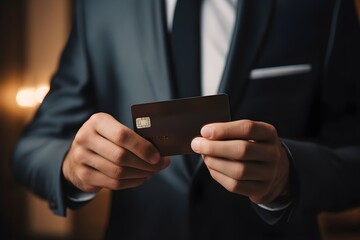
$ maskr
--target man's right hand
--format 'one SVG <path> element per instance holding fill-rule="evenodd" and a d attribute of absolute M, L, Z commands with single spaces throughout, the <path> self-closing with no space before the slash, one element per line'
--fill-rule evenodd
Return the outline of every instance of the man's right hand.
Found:
<path fill-rule="evenodd" d="M 111 116 L 104 113 L 96 113 L 90 117 L 78 131 L 66 156 L 63 163 L 62 169 L 65 179 L 84 192 L 96 192 L 103 188 L 117 190 L 135 187 L 141 185 L 155 174 L 166 168 L 169 164 L 169 158 L 162 158 L 157 150 L 151 143 L 120 123 Z"/>

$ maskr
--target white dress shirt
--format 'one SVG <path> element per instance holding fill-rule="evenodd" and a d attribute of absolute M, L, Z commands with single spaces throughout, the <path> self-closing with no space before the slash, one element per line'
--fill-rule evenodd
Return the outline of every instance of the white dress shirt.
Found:
<path fill-rule="evenodd" d="M 236 15 L 236 9 L 238 0 L 203 0 L 201 12 L 201 27 L 200 25 L 201 33 L 201 77 L 202 95 L 209 95 L 216 94 L 218 91 L 229 49 L 233 33 Z M 177 0 L 166 0 L 166 6 L 167 26 L 170 33 L 172 28 L 174 12 Z"/>

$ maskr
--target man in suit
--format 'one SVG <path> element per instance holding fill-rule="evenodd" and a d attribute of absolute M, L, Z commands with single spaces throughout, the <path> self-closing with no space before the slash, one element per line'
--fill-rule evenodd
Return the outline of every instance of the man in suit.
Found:
<path fill-rule="evenodd" d="M 339 210 L 359 205 L 360 199 L 359 183 L 360 155 L 360 112 L 358 40 L 359 30 L 352 0 L 298 0 L 294 1 L 278 0 L 203 0 L 196 6 L 189 7 L 194 1 L 183 0 L 173 1 L 149 0 L 95 1 L 77 1 L 75 22 L 58 70 L 51 82 L 51 90 L 15 149 L 13 164 L 17 177 L 39 195 L 47 199 L 55 214 L 66 215 L 66 208 L 77 208 L 93 198 L 101 188 L 113 189 L 110 219 L 107 234 L 108 238 L 131 239 L 319 239 L 316 214 L 322 211 Z M 232 122 L 206 125 L 201 130 L 201 136 L 192 140 L 191 147 L 198 155 L 198 160 L 188 156 L 161 157 L 154 146 L 131 130 L 130 106 L 134 104 L 217 92 L 229 94 Z M 188 15 L 180 20 L 180 9 Z"/>

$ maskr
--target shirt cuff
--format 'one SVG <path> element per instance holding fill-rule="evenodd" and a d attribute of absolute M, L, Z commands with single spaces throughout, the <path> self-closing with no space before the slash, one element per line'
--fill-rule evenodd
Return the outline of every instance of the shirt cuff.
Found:
<path fill-rule="evenodd" d="M 273 203 L 265 204 L 256 204 L 260 207 L 266 210 L 274 212 L 277 211 L 281 211 L 286 209 L 292 204 L 293 200 L 291 199 L 285 199 L 287 200 L 282 200 L 271 202 Z"/>
<path fill-rule="evenodd" d="M 67 198 L 72 201 L 75 202 L 85 202 L 91 200 L 96 196 L 96 192 L 86 192 L 78 191 L 74 191 L 72 192 L 67 194 Z"/>

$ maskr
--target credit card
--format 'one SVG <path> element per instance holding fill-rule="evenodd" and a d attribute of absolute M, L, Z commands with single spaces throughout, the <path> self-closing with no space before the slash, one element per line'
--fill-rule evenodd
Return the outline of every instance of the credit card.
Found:
<path fill-rule="evenodd" d="M 159 151 L 162 156 L 167 156 L 194 153 L 191 148 L 191 140 L 200 135 L 200 131 L 203 126 L 210 123 L 219 122 L 227 122 L 231 120 L 230 113 L 230 109 L 228 97 L 226 94 L 197 97 L 185 98 L 166 101 L 138 104 L 131 106 L 134 131 L 152 143 Z"/>

